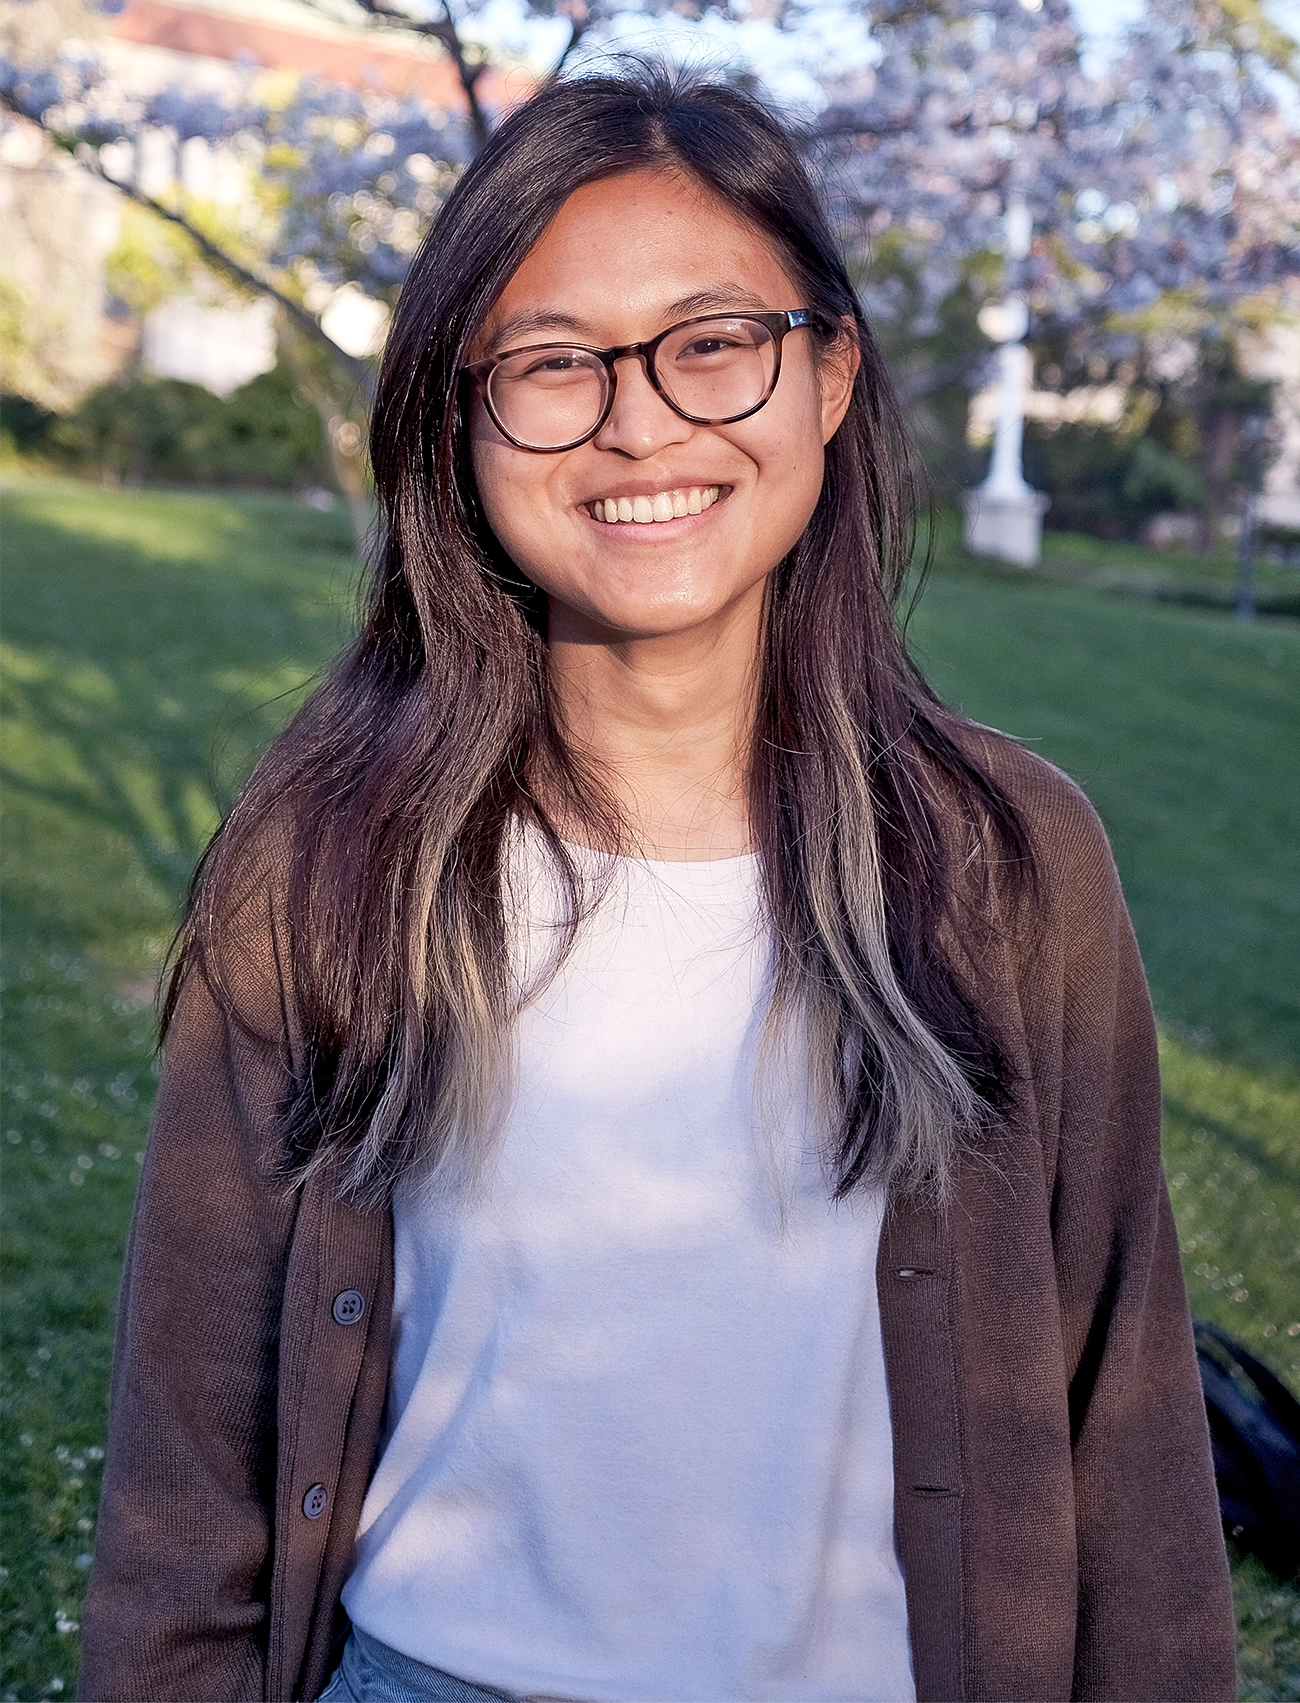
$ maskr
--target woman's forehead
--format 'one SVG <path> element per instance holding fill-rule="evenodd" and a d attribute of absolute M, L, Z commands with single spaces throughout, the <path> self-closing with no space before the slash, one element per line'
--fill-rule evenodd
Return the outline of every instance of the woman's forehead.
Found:
<path fill-rule="evenodd" d="M 677 320 L 708 312 L 796 307 L 792 282 L 773 241 L 696 180 L 683 173 L 661 169 L 632 172 L 601 180 L 574 192 L 502 291 L 484 323 L 483 343 L 497 348 L 567 336 L 583 341 L 634 342 Z"/>

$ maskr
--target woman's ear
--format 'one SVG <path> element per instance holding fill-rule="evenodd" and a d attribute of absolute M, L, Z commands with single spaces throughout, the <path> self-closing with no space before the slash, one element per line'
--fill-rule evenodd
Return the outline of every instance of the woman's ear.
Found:
<path fill-rule="evenodd" d="M 836 340 L 821 351 L 819 367 L 823 444 L 827 443 L 839 427 L 847 411 L 861 358 L 856 323 L 851 316 L 844 316 Z"/>

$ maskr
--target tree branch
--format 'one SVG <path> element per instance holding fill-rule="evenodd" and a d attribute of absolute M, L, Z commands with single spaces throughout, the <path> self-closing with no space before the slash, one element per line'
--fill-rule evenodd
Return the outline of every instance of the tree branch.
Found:
<path fill-rule="evenodd" d="M 92 152 L 89 160 L 79 150 L 74 156 L 82 167 L 111 185 L 129 199 L 184 231 L 211 265 L 235 281 L 273 299 L 300 329 L 325 349 L 366 392 L 371 388 L 373 377 L 369 364 L 351 355 L 334 342 L 310 313 L 263 275 L 242 264 L 224 251 L 183 215 L 129 184 L 125 184 L 109 176 Z"/>
<path fill-rule="evenodd" d="M 382 30 L 393 30 L 426 39 L 436 40 L 452 60 L 467 107 L 470 125 L 477 151 L 485 145 L 491 133 L 491 125 L 477 94 L 477 84 L 487 67 L 485 62 L 470 63 L 455 22 L 444 3 L 439 18 L 427 20 L 413 18 L 387 0 L 353 0 L 354 4 L 370 19 L 373 26 Z M 318 0 L 306 0 L 313 9 L 325 11 Z"/>
<path fill-rule="evenodd" d="M 585 18 L 581 20 L 570 13 L 571 32 L 569 39 L 548 75 L 547 81 L 552 82 L 558 79 L 565 65 L 579 44 L 586 32 L 588 24 Z"/>
<path fill-rule="evenodd" d="M 91 144 L 60 134 L 0 91 L 0 103 L 14 114 L 34 124 L 82 168 L 140 206 L 184 231 L 210 265 L 238 284 L 273 299 L 303 332 L 327 350 L 331 357 L 346 369 L 351 377 L 368 394 L 374 379 L 369 364 L 345 352 L 323 329 L 317 320 L 266 276 L 233 258 L 182 213 L 173 209 L 129 183 L 111 177 Z"/>
<path fill-rule="evenodd" d="M 905 135 L 915 132 L 915 120 L 911 117 L 886 124 L 841 108 L 832 107 L 812 123 L 805 133 L 811 143 L 840 138 L 854 138 L 866 136 L 876 139 Z"/>

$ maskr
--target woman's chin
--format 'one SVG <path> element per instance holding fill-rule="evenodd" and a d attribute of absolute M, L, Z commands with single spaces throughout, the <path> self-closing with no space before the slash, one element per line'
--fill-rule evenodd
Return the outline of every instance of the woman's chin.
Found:
<path fill-rule="evenodd" d="M 713 592 L 708 595 L 665 595 L 662 587 L 622 596 L 603 595 L 597 598 L 569 603 L 552 593 L 550 597 L 549 636 L 552 642 L 629 642 L 687 636 L 712 630 L 737 612 L 737 604 L 746 601 Z"/>
<path fill-rule="evenodd" d="M 549 636 L 553 641 L 602 642 L 660 638 L 712 629 L 733 619 L 747 620 L 750 603 L 760 604 L 766 573 L 726 572 L 716 558 L 710 561 L 660 561 L 643 565 L 603 561 L 592 564 L 589 571 L 562 584 L 556 576 L 545 586 L 550 610 Z"/>

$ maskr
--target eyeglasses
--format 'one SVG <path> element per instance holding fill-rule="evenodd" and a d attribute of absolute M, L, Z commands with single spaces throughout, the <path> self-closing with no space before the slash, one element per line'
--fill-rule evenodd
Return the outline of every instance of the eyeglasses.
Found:
<path fill-rule="evenodd" d="M 771 313 L 703 316 L 676 323 L 651 340 L 605 349 L 570 343 L 550 343 L 507 351 L 466 365 L 463 371 L 482 394 L 491 419 L 503 436 L 518 448 L 540 454 L 573 449 L 595 436 L 608 419 L 615 397 L 617 361 L 638 358 L 657 394 L 682 418 L 699 425 L 728 425 L 754 414 L 770 399 L 780 375 L 782 342 L 788 331 L 818 325 L 818 317 L 807 309 Z"/>

